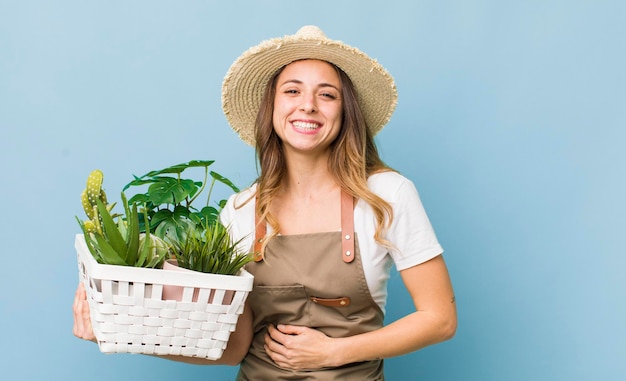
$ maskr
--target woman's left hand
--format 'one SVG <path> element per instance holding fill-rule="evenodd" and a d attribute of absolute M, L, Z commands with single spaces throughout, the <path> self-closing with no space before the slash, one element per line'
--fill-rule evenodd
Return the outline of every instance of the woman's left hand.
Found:
<path fill-rule="evenodd" d="M 333 339 L 319 331 L 308 327 L 278 324 L 277 326 L 271 325 L 268 326 L 268 333 L 265 338 L 265 349 L 270 358 L 280 367 L 291 369 L 316 369 L 329 366 L 336 366 L 329 360 L 333 360 L 329 355 L 330 344 Z"/>

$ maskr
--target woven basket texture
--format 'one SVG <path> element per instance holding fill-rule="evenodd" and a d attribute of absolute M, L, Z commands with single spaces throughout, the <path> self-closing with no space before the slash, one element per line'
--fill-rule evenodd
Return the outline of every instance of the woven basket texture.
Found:
<path fill-rule="evenodd" d="M 83 235 L 78 233 L 75 240 L 80 278 L 85 287 L 89 304 L 93 329 L 102 353 L 129 353 L 159 355 L 178 355 L 216 360 L 220 358 L 243 310 L 245 301 L 252 288 L 253 276 L 244 270 L 234 276 L 107 265 L 97 263 L 87 248 Z M 163 287 L 183 287 L 182 300 L 163 300 Z"/>

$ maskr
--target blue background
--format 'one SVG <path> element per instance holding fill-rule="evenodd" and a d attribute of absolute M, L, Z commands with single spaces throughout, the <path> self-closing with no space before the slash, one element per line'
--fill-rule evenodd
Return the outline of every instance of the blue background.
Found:
<path fill-rule="evenodd" d="M 276 1 L 0 1 L 0 158 L 2 165 L 0 240 L 3 253 L 0 356 L 4 372 L 26 380 L 199 379 L 232 381 L 236 368 L 191 366 L 139 355 L 102 355 L 94 344 L 73 338 L 71 306 L 78 275 L 73 240 L 78 228 L 74 216 L 82 214 L 79 198 L 88 172 L 98 167 L 105 173 L 105 187 L 112 199 L 132 175 L 194 159 L 216 159 L 215 169 L 244 187 L 255 178 L 254 152 L 229 129 L 220 107 L 221 80 L 232 62 L 242 51 L 264 39 L 293 33 L 303 24 L 317 24 L 332 38 L 344 40 L 378 59 L 396 77 L 400 98 L 396 114 L 377 138 L 384 160 L 415 182 L 446 254 L 458 301 L 459 327 L 454 340 L 385 362 L 389 380 L 612 380 L 626 379 L 625 281 L 626 149 L 626 5 L 617 1 L 346 1 L 324 2 Z M 397 273 L 392 279 L 387 319 L 392 320 L 413 309 Z"/>

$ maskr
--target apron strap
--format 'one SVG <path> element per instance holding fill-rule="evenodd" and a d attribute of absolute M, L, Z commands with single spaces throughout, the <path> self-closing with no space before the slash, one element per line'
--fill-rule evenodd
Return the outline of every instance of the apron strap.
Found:
<path fill-rule="evenodd" d="M 342 255 L 344 262 L 349 263 L 354 260 L 354 246 L 355 248 L 354 239 L 354 198 L 342 190 L 341 201 L 341 221 L 342 243 Z"/>
<path fill-rule="evenodd" d="M 342 190 L 341 199 L 341 221 L 342 243 L 342 257 L 345 263 L 351 263 L 354 259 L 354 203 L 354 198 Z M 255 228 L 254 251 L 254 259 L 257 263 L 263 259 L 261 252 L 263 241 L 266 234 L 266 223 L 260 223 L 260 219 L 255 204 Z"/>
<path fill-rule="evenodd" d="M 255 233 L 254 246 L 253 244 L 254 250 L 254 254 L 253 252 L 255 262 L 260 262 L 263 258 L 262 253 L 262 248 L 263 240 L 266 234 L 266 222 L 260 223 L 260 219 L 259 214 L 256 208 L 256 205 L 258 205 L 258 195 L 255 200 Z"/>

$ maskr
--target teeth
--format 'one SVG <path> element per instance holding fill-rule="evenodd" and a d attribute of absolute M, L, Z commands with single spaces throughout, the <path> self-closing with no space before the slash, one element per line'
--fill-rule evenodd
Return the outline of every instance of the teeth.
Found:
<path fill-rule="evenodd" d="M 311 123 L 296 121 L 298 122 L 293 122 L 293 125 L 298 128 L 303 129 L 313 130 L 318 128 L 319 126 L 319 125 L 315 123 Z"/>

